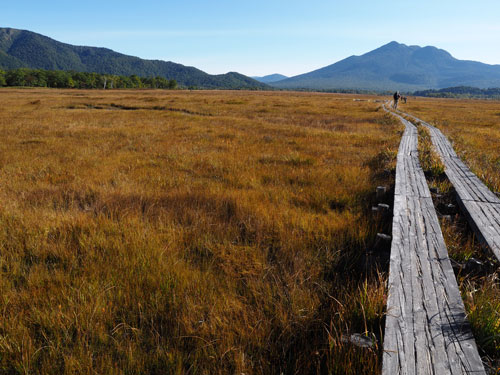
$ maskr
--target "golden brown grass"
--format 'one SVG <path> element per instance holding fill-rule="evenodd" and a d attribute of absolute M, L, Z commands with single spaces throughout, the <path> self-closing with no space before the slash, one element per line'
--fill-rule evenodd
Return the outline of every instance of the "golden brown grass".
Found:
<path fill-rule="evenodd" d="M 433 185 L 437 183 L 435 180 L 440 177 L 443 176 L 445 168 L 432 143 L 430 135 L 428 130 L 424 127 L 417 123 L 418 129 L 419 141 L 418 146 L 418 150 L 420 163 L 422 168 L 426 174 L 428 179 L 430 178 L 433 180 L 428 185 L 432 187 L 438 187 Z"/>
<path fill-rule="evenodd" d="M 399 142 L 398 124 L 369 101 L 359 102 L 347 95 L 232 92 L 211 92 L 12 90 L 0 90 L 0 314 L 0 373 L 89 374 L 242 374 L 373 373 L 380 367 L 380 344 L 374 349 L 359 349 L 345 343 L 342 337 L 354 332 L 381 334 L 386 290 L 383 275 L 369 276 L 359 268 L 360 260 L 382 226 L 367 214 L 376 185 L 391 182 L 380 172 L 392 162 Z"/>
<path fill-rule="evenodd" d="M 457 154 L 464 159 L 471 168 L 493 191 L 500 192 L 500 102 L 489 100 L 468 100 L 416 98 L 412 98 L 400 109 L 407 111 L 428 122 L 439 127 L 452 142 Z"/>
<path fill-rule="evenodd" d="M 498 270 L 495 265 L 490 264 L 490 258 L 475 238 L 463 217 L 455 217 L 453 221 L 442 221 L 442 228 L 450 256 L 464 265 L 473 257 L 481 259 L 484 265 L 482 272 L 478 274 L 468 272 L 467 267 L 458 273 L 458 281 L 470 323 L 483 360 L 492 374 L 497 374 L 500 369 L 500 290 Z"/>

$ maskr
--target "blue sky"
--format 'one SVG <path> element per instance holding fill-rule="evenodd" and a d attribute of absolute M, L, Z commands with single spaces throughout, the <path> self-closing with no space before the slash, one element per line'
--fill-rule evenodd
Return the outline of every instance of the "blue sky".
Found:
<path fill-rule="evenodd" d="M 430 45 L 445 49 L 458 58 L 500 65 L 500 0 L 460 0 L 380 1 L 254 0 L 211 0 L 121 1 L 109 0 L 65 1 L 15 0 L 1 5 L 0 27 L 11 27 L 31 30 L 71 44 L 107 47 L 120 52 L 144 58 L 168 60 L 197 67 L 212 74 L 236 71 L 249 75 L 263 75 L 277 72 L 289 75 L 304 73 L 330 64 L 349 56 L 362 54 L 394 40 L 405 44 Z"/>

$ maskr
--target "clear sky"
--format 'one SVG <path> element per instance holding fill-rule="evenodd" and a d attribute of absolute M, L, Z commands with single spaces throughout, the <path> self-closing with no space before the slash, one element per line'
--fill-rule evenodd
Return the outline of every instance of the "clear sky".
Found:
<path fill-rule="evenodd" d="M 236 71 L 249 75 L 264 75 L 277 72 L 287 75 L 301 74 L 331 64 L 351 55 L 359 55 L 394 40 L 410 45 L 432 45 L 445 49 L 457 58 L 500 64 L 500 0 L 416 0 L 412 1 L 360 0 L 339 1 L 335 0 L 168 0 L 161 1 L 97 0 L 17 0 L 4 2 L 0 8 L 0 27 L 10 27 L 30 30 L 70 44 L 106 47 L 119 52 L 144 58 L 166 60 L 194 66 L 212 74 Z"/>

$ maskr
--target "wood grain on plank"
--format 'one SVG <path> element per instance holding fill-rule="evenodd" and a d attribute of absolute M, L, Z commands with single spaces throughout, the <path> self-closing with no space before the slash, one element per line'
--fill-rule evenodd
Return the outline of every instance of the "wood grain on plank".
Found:
<path fill-rule="evenodd" d="M 424 174 L 420 165 L 417 152 L 418 136 L 416 128 L 409 122 L 400 117 L 405 126 L 397 158 L 394 212 L 386 322 L 382 373 L 386 375 L 401 374 L 486 374 L 467 320 L 463 304 L 446 248 L 438 220 Z"/>

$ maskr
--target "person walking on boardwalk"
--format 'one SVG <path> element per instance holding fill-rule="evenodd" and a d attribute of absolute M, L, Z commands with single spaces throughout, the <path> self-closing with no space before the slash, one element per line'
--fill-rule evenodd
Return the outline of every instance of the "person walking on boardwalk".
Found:
<path fill-rule="evenodd" d="M 393 107 L 395 109 L 397 109 L 399 98 L 400 100 L 401 96 L 398 90 L 397 92 L 395 92 L 393 96 L 394 100 Z"/>

